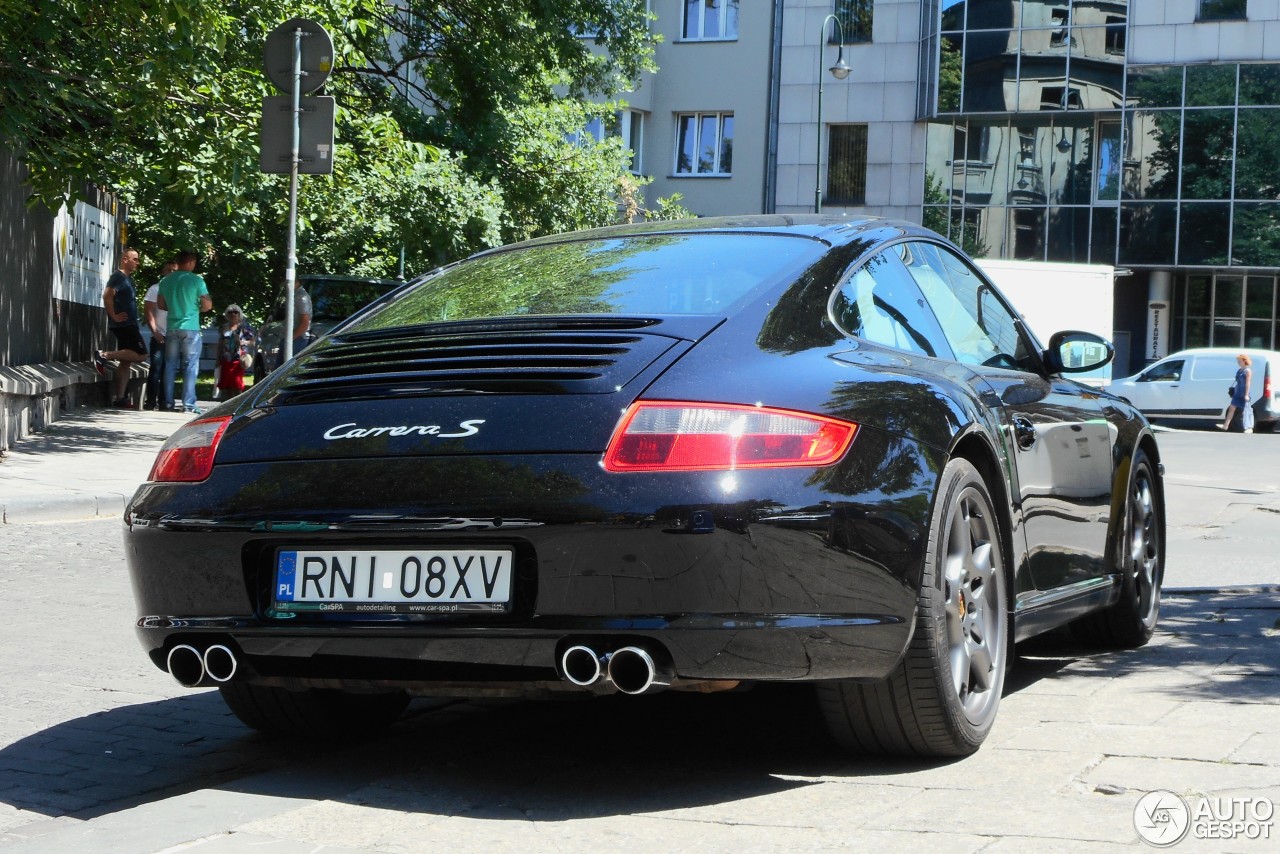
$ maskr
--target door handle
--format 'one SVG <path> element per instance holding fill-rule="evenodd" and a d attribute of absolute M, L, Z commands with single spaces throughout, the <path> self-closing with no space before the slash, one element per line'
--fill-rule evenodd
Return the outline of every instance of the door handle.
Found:
<path fill-rule="evenodd" d="M 1035 444 L 1037 437 L 1037 433 L 1034 426 L 1028 419 L 1023 416 L 1015 416 L 1013 420 L 1015 440 L 1019 448 L 1024 450 L 1028 450 Z"/>

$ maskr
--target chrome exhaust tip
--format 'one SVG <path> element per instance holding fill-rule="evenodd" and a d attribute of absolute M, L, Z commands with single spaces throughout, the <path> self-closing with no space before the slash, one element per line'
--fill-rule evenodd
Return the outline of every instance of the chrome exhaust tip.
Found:
<path fill-rule="evenodd" d="M 226 645 L 216 644 L 209 647 L 205 652 L 203 658 L 203 668 L 208 677 L 218 683 L 225 683 L 232 679 L 238 668 L 238 662 L 234 653 Z"/>
<path fill-rule="evenodd" d="M 604 662 L 608 660 L 607 656 L 603 658 L 588 646 L 574 645 L 565 650 L 561 657 L 561 670 L 566 680 L 579 687 L 589 687 L 599 682 L 604 675 Z"/>
<path fill-rule="evenodd" d="M 607 677 L 620 692 L 631 695 L 637 695 L 657 692 L 669 686 L 674 678 L 674 670 L 669 664 L 657 662 L 652 654 L 643 648 L 629 645 L 618 650 L 609 658 Z"/>
<path fill-rule="evenodd" d="M 180 644 L 173 647 L 167 656 L 166 665 L 168 672 L 179 684 L 189 688 L 199 686 L 205 677 L 205 663 L 199 651 L 195 648 L 186 644 Z"/>

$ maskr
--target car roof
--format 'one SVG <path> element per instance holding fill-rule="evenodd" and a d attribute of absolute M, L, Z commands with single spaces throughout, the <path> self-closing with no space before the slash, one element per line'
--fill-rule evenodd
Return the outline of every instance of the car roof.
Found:
<path fill-rule="evenodd" d="M 913 223 L 867 216 L 804 214 L 773 214 L 690 218 L 686 219 L 623 224 L 545 236 L 484 251 L 472 257 L 532 246 L 621 237 L 682 234 L 709 234 L 740 233 L 786 235 L 816 239 L 833 246 L 845 244 L 868 232 L 882 229 L 938 239 L 938 235 Z"/>
<path fill-rule="evenodd" d="M 1209 347 L 1205 348 L 1190 348 L 1168 354 L 1164 359 L 1202 355 L 1225 355 L 1233 357 L 1241 353 L 1247 354 L 1252 357 L 1257 356 L 1270 360 L 1275 359 L 1280 360 L 1280 351 L 1246 347 Z"/>

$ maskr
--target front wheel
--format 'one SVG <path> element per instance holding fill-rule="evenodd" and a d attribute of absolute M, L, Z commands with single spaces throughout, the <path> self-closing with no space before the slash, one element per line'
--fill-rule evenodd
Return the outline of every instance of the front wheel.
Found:
<path fill-rule="evenodd" d="M 402 692 L 374 693 L 354 693 L 328 689 L 312 689 L 297 691 L 242 682 L 230 682 L 218 687 L 224 702 L 240 721 L 250 728 L 272 735 L 289 735 L 344 739 L 373 733 L 389 726 L 399 718 L 407 706 L 410 698 Z"/>
<path fill-rule="evenodd" d="M 997 517 L 986 485 L 976 468 L 964 459 L 949 461 L 942 474 L 931 520 L 913 638 L 903 658 L 885 681 L 868 684 L 840 680 L 818 685 L 818 697 L 832 734 L 847 749 L 862 754 L 952 757 L 972 754 L 981 745 L 993 725 L 1002 692 L 1010 639 L 1005 571 Z"/>
<path fill-rule="evenodd" d="M 1139 647 L 1147 643 L 1153 635 L 1159 612 L 1165 558 L 1164 547 L 1165 531 L 1163 495 L 1155 469 L 1144 451 L 1137 449 L 1133 457 L 1120 532 L 1115 545 L 1112 564 L 1120 579 L 1121 592 L 1119 600 L 1104 610 L 1087 615 L 1071 624 L 1072 632 L 1078 640 L 1093 647 L 1118 649 Z"/>

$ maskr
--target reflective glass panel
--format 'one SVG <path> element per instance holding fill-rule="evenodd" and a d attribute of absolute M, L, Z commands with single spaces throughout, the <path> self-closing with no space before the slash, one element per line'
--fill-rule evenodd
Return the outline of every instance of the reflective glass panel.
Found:
<path fill-rule="evenodd" d="M 1242 334 L 1242 320 L 1229 320 L 1218 317 L 1213 320 L 1212 327 L 1212 342 L 1210 346 L 1219 347 L 1229 347 L 1233 348 L 1241 346 Z"/>
<path fill-rule="evenodd" d="M 1187 110 L 1184 115 L 1184 137 L 1190 142 L 1182 148 L 1182 198 L 1198 200 L 1230 200 L 1234 143 L 1234 110 Z"/>
<path fill-rule="evenodd" d="M 1128 166 L 1126 166 L 1124 192 L 1127 198 L 1161 200 L 1172 200 L 1178 197 L 1178 165 L 1182 110 L 1132 112 L 1127 128 L 1128 138 L 1126 144 Z"/>
<path fill-rule="evenodd" d="M 1232 245 L 1232 264 L 1239 266 L 1280 267 L 1280 203 L 1235 203 L 1234 210 Z"/>
<path fill-rule="evenodd" d="M 1177 212 L 1177 205 L 1170 203 L 1121 203 L 1121 228 L 1119 252 L 1119 263 L 1173 265 L 1174 259 Z"/>
<path fill-rule="evenodd" d="M 1048 216 L 1047 224 L 1048 238 L 1046 256 L 1048 261 L 1083 263 L 1089 263 L 1089 226 L 1090 212 L 1087 207 L 1050 207 L 1047 212 Z"/>
<path fill-rule="evenodd" d="M 1235 199 L 1280 200 L 1280 109 L 1274 108 L 1239 109 L 1235 172 Z"/>
<path fill-rule="evenodd" d="M 1274 316 L 1273 310 L 1274 302 L 1275 279 L 1271 276 L 1249 276 L 1246 280 L 1246 291 L 1245 312 L 1246 318 L 1257 318 L 1271 320 Z"/>
<path fill-rule="evenodd" d="M 941 27 L 943 31 L 959 30 L 964 28 L 965 22 L 965 13 L 968 3 L 964 0 L 941 0 Z"/>
<path fill-rule="evenodd" d="M 1012 109 L 1016 103 L 1018 67 L 1017 32 L 974 32 L 970 30 L 966 40 L 963 106 L 965 112 L 1001 112 Z"/>
<path fill-rule="evenodd" d="M 1243 296 L 1243 278 L 1237 275 L 1221 275 L 1216 277 L 1214 289 L 1214 316 L 1218 318 L 1240 318 L 1242 314 Z"/>
<path fill-rule="evenodd" d="M 1121 144 L 1121 122 L 1104 122 L 1099 125 L 1099 135 L 1097 149 L 1097 160 L 1096 181 L 1094 188 L 1097 200 L 1105 202 L 1118 202 L 1121 196 L 1121 176 L 1124 159 Z"/>
<path fill-rule="evenodd" d="M 1235 86 L 1237 66 L 1233 64 L 1205 64 L 1187 66 L 1186 105 L 1192 107 L 1210 107 L 1233 106 L 1236 102 Z"/>
<path fill-rule="evenodd" d="M 1071 32 L 1070 54 L 1072 58 L 1072 85 L 1080 90 L 1083 107 L 1087 109 L 1118 109 L 1122 106 L 1123 66 L 1123 56 L 1118 56 L 1108 48 L 1109 33 L 1107 27 L 1072 27 Z"/>
<path fill-rule="evenodd" d="M 716 168 L 718 141 L 717 133 L 719 122 L 719 117 L 715 115 L 705 115 L 700 118 L 699 137 L 699 145 L 697 169 L 697 173 L 716 173 Z"/>
<path fill-rule="evenodd" d="M 1240 81 L 1239 104 L 1244 105 L 1275 106 L 1280 105 L 1280 64 L 1245 64 L 1240 67 Z"/>
<path fill-rule="evenodd" d="M 1162 67 L 1152 67 L 1129 69 L 1126 95 L 1130 104 L 1137 107 L 1153 108 L 1182 106 L 1183 67 Z"/>
<path fill-rule="evenodd" d="M 1012 234 L 1012 257 L 1017 260 L 1043 261 L 1045 256 L 1045 232 L 1046 212 L 1045 208 L 1036 208 L 1018 207 L 1009 209 L 1009 227 Z"/>
<path fill-rule="evenodd" d="M 1187 348 L 1209 346 L 1209 329 L 1210 321 L 1205 318 L 1189 319 L 1186 323 L 1186 332 L 1183 346 Z"/>
<path fill-rule="evenodd" d="M 1116 233 L 1118 214 L 1118 208 L 1094 208 L 1092 212 L 1092 228 L 1090 238 L 1090 262 L 1097 264 L 1116 264 Z"/>
<path fill-rule="evenodd" d="M 1094 174 L 1091 153 L 1094 148 L 1094 132 L 1091 126 L 1078 127 L 1057 125 L 1048 132 L 1049 153 L 1051 160 L 1051 184 L 1048 201 L 1052 204 L 1090 204 Z"/>
<path fill-rule="evenodd" d="M 963 36 L 959 34 L 945 35 L 941 40 L 939 61 L 938 100 L 938 112 L 943 113 L 952 113 L 959 112 L 961 103 L 961 91 L 963 72 Z"/>
<path fill-rule="evenodd" d="M 966 210 L 967 218 L 966 241 L 960 245 L 972 257 L 1005 257 L 1002 249 L 1006 240 L 1006 224 L 1008 212 L 1014 209 L 1001 206 L 990 206 L 983 208 L 970 207 Z"/>
<path fill-rule="evenodd" d="M 1244 347 L 1259 349 L 1272 349 L 1272 334 L 1273 322 L 1269 320 L 1245 320 L 1245 334 Z"/>
<path fill-rule="evenodd" d="M 1229 258 L 1230 205 L 1225 203 L 1184 203 L 1181 207 L 1181 219 L 1179 233 L 1179 263 L 1187 265 L 1210 266 L 1226 266 Z"/>
<path fill-rule="evenodd" d="M 1187 278 L 1185 311 L 1188 317 L 1206 317 L 1210 315 L 1210 296 L 1212 288 L 1212 278 L 1208 275 L 1192 275 Z"/>
<path fill-rule="evenodd" d="M 927 126 L 926 141 L 926 186 L 924 203 L 928 205 L 949 203 L 953 184 L 953 144 L 955 136 L 954 126 L 950 123 L 933 122 Z"/>

